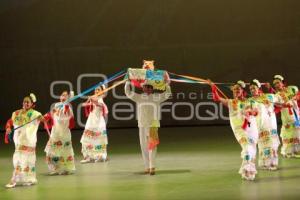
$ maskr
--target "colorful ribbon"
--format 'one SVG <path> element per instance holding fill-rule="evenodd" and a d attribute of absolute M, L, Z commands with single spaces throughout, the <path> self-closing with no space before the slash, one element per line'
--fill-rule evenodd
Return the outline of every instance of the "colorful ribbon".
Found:
<path fill-rule="evenodd" d="M 123 70 L 114 74 L 107 79 L 87 89 L 81 93 L 69 99 L 65 102 L 62 104 L 58 106 L 58 108 L 62 107 L 66 104 L 70 103 L 95 90 L 98 87 L 107 84 L 124 76 L 127 74 L 125 70 Z M 182 75 L 174 73 L 168 72 L 170 74 L 176 77 L 174 77 L 170 79 L 171 81 L 181 83 L 204 84 L 210 84 L 208 80 L 197 77 L 186 75 Z M 125 79 L 116 83 L 100 92 L 100 93 L 95 96 L 97 96 L 101 95 L 106 92 L 126 82 L 127 78 L 125 76 Z M 12 133 L 16 130 L 38 119 L 38 117 L 14 129 L 12 129 L 11 133 Z M 218 82 L 212 84 L 219 85 L 232 85 L 235 83 L 223 83 Z M 216 88 L 224 98 L 228 99 L 228 98 L 216 85 Z M 299 125 L 300 127 L 300 122 L 298 118 L 294 112 L 295 116 L 297 125 Z M 8 138 L 10 139 L 12 134 L 9 134 Z M 165 71 L 161 71 L 159 74 L 161 77 L 161 73 Z M 47 130 L 47 131 L 50 136 L 50 133 L 48 129 Z M 150 74 L 148 74 L 148 76 L 154 76 Z M 260 84 L 264 85 L 267 83 L 262 83 Z M 247 83 L 245 84 L 249 84 L 251 83 Z M 7 136 L 6 139 L 7 141 Z"/>
<path fill-rule="evenodd" d="M 92 91 L 93 91 L 98 87 L 109 83 L 125 75 L 127 73 L 123 70 L 121 71 L 116 73 L 111 76 L 107 79 L 87 89 L 81 93 L 71 98 L 63 104 L 59 105 L 58 108 L 62 107 L 66 104 L 72 102 L 89 93 Z M 12 140 L 12 138 L 13 132 L 36 120 L 40 117 L 37 117 L 26 123 L 25 123 L 14 129 L 12 129 L 12 130 L 8 137 L 11 142 Z M 48 134 L 50 134 L 49 129 L 47 130 L 46 128 Z M 46 114 L 49 113 L 48 111 Z M 108 91 L 107 88 L 106 90 Z"/>
<path fill-rule="evenodd" d="M 180 81 L 189 80 L 190 83 L 194 83 L 190 81 L 195 81 L 195 83 L 205 84 L 209 84 L 209 81 L 201 78 L 191 76 L 181 75 L 169 72 L 171 75 L 175 75 L 175 76 L 183 78 L 184 79 L 180 79 L 182 80 Z M 221 94 L 224 98 L 229 99 L 223 92 L 221 89 L 216 86 L 216 88 Z M 214 82 L 213 84 L 215 84 Z"/>

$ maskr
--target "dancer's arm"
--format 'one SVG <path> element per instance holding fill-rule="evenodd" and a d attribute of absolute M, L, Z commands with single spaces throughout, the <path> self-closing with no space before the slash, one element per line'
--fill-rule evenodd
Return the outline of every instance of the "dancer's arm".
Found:
<path fill-rule="evenodd" d="M 300 101 L 300 91 L 298 92 L 297 92 L 293 98 L 293 100 Z"/>
<path fill-rule="evenodd" d="M 45 124 L 46 120 L 43 115 L 39 115 L 37 119 L 38 121 L 43 122 L 44 122 Z"/>
<path fill-rule="evenodd" d="M 130 86 L 131 85 L 130 81 L 126 81 L 124 89 L 126 96 L 130 99 L 136 102 L 137 100 L 138 102 L 138 98 L 139 94 L 134 93 L 136 92 L 131 91 Z"/>
<path fill-rule="evenodd" d="M 213 100 L 216 102 L 220 102 L 224 105 L 228 107 L 228 104 L 229 100 L 221 97 L 218 92 L 216 85 L 214 84 L 209 80 L 208 79 L 208 83 L 211 87 L 212 92 L 213 96 Z"/>
<path fill-rule="evenodd" d="M 5 129 L 6 129 L 5 136 L 5 143 L 8 144 L 9 142 L 9 134 L 11 133 L 13 125 L 13 123 L 12 119 L 9 119 L 6 124 Z"/>
<path fill-rule="evenodd" d="M 158 95 L 160 96 L 158 97 L 160 102 L 163 102 L 170 98 L 172 94 L 170 85 L 167 85 L 166 87 L 166 91 Z"/>

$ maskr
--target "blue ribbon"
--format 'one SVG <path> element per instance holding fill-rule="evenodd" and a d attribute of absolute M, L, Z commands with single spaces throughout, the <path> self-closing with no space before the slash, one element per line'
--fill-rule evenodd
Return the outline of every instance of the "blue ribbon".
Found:
<path fill-rule="evenodd" d="M 294 123 L 295 127 L 300 127 L 300 122 L 297 114 L 294 108 L 293 111 L 295 118 L 296 121 Z"/>
<path fill-rule="evenodd" d="M 98 87 L 108 83 L 117 77 L 120 76 L 125 73 L 125 70 L 123 70 L 121 71 L 116 73 L 111 76 L 107 79 L 87 89 L 81 93 L 75 96 L 62 104 L 58 106 L 60 108 L 69 103 L 76 100 L 85 95 L 93 91 Z M 40 117 L 37 117 L 30 121 L 12 130 L 10 134 L 9 135 L 9 139 L 11 143 L 12 141 L 12 139 L 14 132 L 15 131 L 20 128 L 23 127 L 28 124 L 38 119 Z"/>
<path fill-rule="evenodd" d="M 170 78 L 173 79 L 175 79 L 185 81 L 189 83 L 200 83 L 197 81 L 186 78 L 177 76 L 175 78 L 173 74 L 172 73 Z"/>

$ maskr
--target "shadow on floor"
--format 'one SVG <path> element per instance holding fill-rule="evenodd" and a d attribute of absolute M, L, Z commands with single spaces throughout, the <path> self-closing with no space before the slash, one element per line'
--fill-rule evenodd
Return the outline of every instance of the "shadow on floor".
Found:
<path fill-rule="evenodd" d="M 158 170 L 156 171 L 156 175 L 171 174 L 180 174 L 187 173 L 191 173 L 191 170 L 185 169 L 180 169 L 176 170 Z M 139 175 L 144 174 L 144 172 L 137 172 L 133 174 L 137 174 Z"/>

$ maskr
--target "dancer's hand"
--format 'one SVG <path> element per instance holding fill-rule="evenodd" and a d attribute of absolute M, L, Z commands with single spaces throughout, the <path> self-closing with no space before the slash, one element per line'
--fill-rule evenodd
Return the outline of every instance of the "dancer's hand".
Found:
<path fill-rule="evenodd" d="M 91 96 L 89 99 L 90 103 L 98 103 L 98 97 L 96 96 Z"/>
<path fill-rule="evenodd" d="M 207 85 L 208 83 L 211 87 L 213 85 L 212 81 L 209 79 L 207 79 Z"/>
<path fill-rule="evenodd" d="M 6 129 L 6 133 L 4 134 L 9 135 L 11 133 L 12 129 L 9 127 L 7 128 Z"/>
<path fill-rule="evenodd" d="M 9 135 L 10 135 L 12 131 L 10 127 L 9 127 L 5 129 L 7 130 L 6 131 L 4 140 L 5 144 L 8 144 L 9 142 Z"/>
<path fill-rule="evenodd" d="M 300 94 L 298 93 L 291 99 L 298 101 L 300 100 Z"/>
<path fill-rule="evenodd" d="M 49 115 L 51 114 L 47 113 L 43 116 L 45 120 L 45 122 L 49 121 L 50 116 Z"/>
<path fill-rule="evenodd" d="M 46 122 L 46 120 L 43 115 L 40 115 L 38 118 L 39 121 L 42 122 Z"/>

